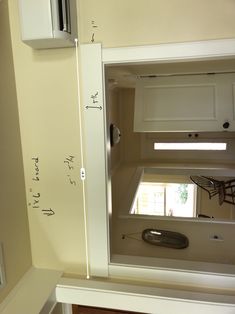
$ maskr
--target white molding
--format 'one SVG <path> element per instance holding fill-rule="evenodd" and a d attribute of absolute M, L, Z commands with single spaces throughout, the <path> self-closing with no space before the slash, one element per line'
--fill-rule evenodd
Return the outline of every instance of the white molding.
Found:
<path fill-rule="evenodd" d="M 42 310 L 46 308 L 44 307 L 48 299 L 52 300 L 51 296 L 53 295 L 53 292 L 58 281 L 62 274 L 62 272 L 54 270 L 49 270 L 39 269 L 32 267 L 22 278 L 4 300 L 0 305 L 0 314 L 16 314 L 20 313 L 29 314 L 38 314 Z M 49 309 L 54 306 L 54 302 L 51 302 L 51 307 L 47 307 Z"/>
<path fill-rule="evenodd" d="M 59 302 L 114 309 L 147 313 L 169 314 L 176 313 L 186 314 L 190 313 L 194 314 L 198 313 L 203 314 L 225 314 L 234 313 L 235 309 L 235 300 L 233 295 L 227 295 L 210 293 L 162 288 L 155 286 L 147 287 L 149 286 L 118 283 L 99 280 L 71 279 L 65 278 L 61 278 L 56 288 L 56 293 L 57 301 Z"/>
<path fill-rule="evenodd" d="M 102 48 L 102 61 L 106 64 L 126 63 L 139 62 L 168 62 L 186 60 L 196 60 L 215 59 L 230 58 L 235 56 L 235 38 L 225 39 L 202 41 L 189 42 L 177 43 L 171 43 L 148 46 L 123 47 L 119 48 Z"/>
<path fill-rule="evenodd" d="M 150 62 L 170 62 L 184 60 L 209 60 L 235 57 L 235 39 L 225 39 L 221 40 L 215 40 L 196 42 L 169 44 L 164 44 L 152 46 L 144 46 L 117 48 L 103 48 L 99 45 L 95 44 L 87 44 L 81 45 L 82 69 L 83 92 L 85 100 L 85 104 L 90 98 L 91 94 L 91 90 L 99 90 L 104 96 L 104 73 L 101 71 L 106 64 L 116 64 Z M 109 236 L 108 232 L 107 205 L 106 195 L 107 191 L 103 185 L 106 185 L 108 179 L 104 177 L 107 168 L 105 157 L 106 145 L 105 140 L 100 137 L 105 128 L 105 116 L 101 120 L 98 114 L 93 112 L 93 123 L 89 122 L 88 128 L 86 125 L 88 115 L 85 116 L 85 128 L 87 127 L 85 146 L 93 148 L 88 154 L 87 170 L 88 200 L 88 210 L 89 214 L 88 229 L 92 235 L 89 240 L 91 261 L 90 266 L 92 275 L 101 276 L 108 276 L 108 271 L 112 272 L 112 265 L 109 265 L 108 246 L 108 242 Z M 193 287 L 193 280 L 195 277 L 189 270 L 174 270 L 174 274 L 165 269 L 161 269 L 162 281 L 167 277 L 167 283 L 178 284 L 174 281 L 176 277 L 185 276 L 188 278 L 188 284 Z M 233 275 L 214 274 L 210 274 L 211 281 L 208 283 L 208 287 L 213 288 L 213 280 L 219 278 L 213 276 L 219 275 L 222 281 L 226 278 L 224 287 L 228 289 L 227 283 L 234 280 Z M 119 269 L 121 274 L 128 277 L 130 273 L 130 267 L 123 265 Z M 208 277 L 203 272 L 198 272 L 205 287 Z M 135 280 L 141 279 L 142 273 L 137 269 L 135 276 Z M 155 269 L 157 275 L 160 269 Z M 96 159 L 94 163 L 94 150 Z M 89 138 L 91 132 L 93 136 Z M 96 190 L 99 186 L 99 192 Z M 97 235 L 99 238 L 97 242 Z"/>
<path fill-rule="evenodd" d="M 198 313 L 203 314 L 227 314 L 234 313 L 235 309 L 235 301 L 234 296 L 230 293 L 226 294 L 226 290 L 219 290 L 215 282 L 216 290 L 191 290 L 181 289 L 162 287 L 160 283 L 152 285 L 127 283 L 122 281 L 92 280 L 60 277 L 62 272 L 31 268 L 10 294 L 8 298 L 1 304 L 0 311 L 3 314 L 15 314 L 22 313 L 26 314 L 51 313 L 56 303 L 62 303 L 63 314 L 72 314 L 72 308 L 71 304 L 75 304 L 128 311 L 133 311 L 147 313 L 169 314 L 176 313 L 186 314 L 190 313 L 194 314 Z M 50 299 L 53 300 L 52 306 L 43 306 L 43 304 L 48 305 L 47 301 L 50 296 L 54 296 Z"/>
<path fill-rule="evenodd" d="M 134 280 L 137 278 L 140 280 L 151 282 L 161 282 L 170 285 L 175 282 L 179 286 L 188 286 L 202 288 L 215 287 L 218 289 L 228 289 L 235 290 L 235 266 L 231 265 L 200 262 L 178 260 L 174 260 L 158 258 L 151 258 L 135 256 L 115 255 L 112 258 L 112 262 L 109 266 L 109 274 L 111 278 L 126 277 Z"/>
<path fill-rule="evenodd" d="M 87 45 L 81 45 L 81 56 L 82 60 L 81 69 L 82 85 L 83 95 L 82 112 L 84 127 L 84 137 L 86 140 L 84 149 L 85 153 L 86 175 L 86 196 L 88 212 L 88 226 L 89 258 L 89 263 L 91 275 L 104 276 L 108 275 L 107 269 L 108 253 L 108 230 L 106 204 L 106 162 L 105 149 L 106 145 L 104 136 L 105 132 L 105 119 L 103 93 L 103 78 L 101 56 L 101 44 L 91 44 Z M 96 95 L 96 100 L 91 98 Z"/>

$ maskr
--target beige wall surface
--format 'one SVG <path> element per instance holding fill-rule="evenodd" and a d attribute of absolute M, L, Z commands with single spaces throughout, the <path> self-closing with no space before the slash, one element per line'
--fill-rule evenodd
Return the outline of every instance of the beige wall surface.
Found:
<path fill-rule="evenodd" d="M 40 50 L 34 50 L 22 43 L 20 36 L 20 27 L 18 13 L 17 1 L 9 1 L 11 31 L 17 92 L 21 130 L 28 210 L 33 263 L 36 267 L 56 269 L 82 274 L 84 270 L 85 259 L 84 244 L 83 210 L 82 205 L 82 191 L 80 177 L 80 152 L 77 95 L 75 48 Z"/>
<path fill-rule="evenodd" d="M 174 42 L 203 40 L 235 37 L 235 22 L 234 18 L 235 2 L 230 0 L 199 0 L 197 1 L 191 0 L 121 0 L 117 1 L 113 0 L 80 0 L 80 20 L 81 38 L 82 42 L 89 42 L 93 39 L 98 42 L 102 42 L 104 46 L 109 47 L 139 45 Z"/>
<path fill-rule="evenodd" d="M 31 253 L 25 192 L 24 178 L 18 115 L 17 101 L 14 72 L 8 13 L 8 6 L 7 1 L 2 1 L 0 4 L 0 75 L 0 134 L 1 152 L 0 183 L 1 187 L 0 194 L 0 241 L 3 245 L 4 259 L 6 278 L 6 286 L 0 292 L 0 303 L 9 292 L 31 266 Z"/>

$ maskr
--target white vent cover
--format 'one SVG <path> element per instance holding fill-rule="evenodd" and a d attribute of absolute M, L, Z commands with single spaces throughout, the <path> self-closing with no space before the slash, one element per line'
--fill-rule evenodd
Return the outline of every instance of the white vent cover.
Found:
<path fill-rule="evenodd" d="M 69 47 L 74 45 L 74 39 L 77 38 L 77 17 L 76 0 L 19 0 L 19 5 L 21 28 L 22 41 L 28 45 L 36 49 L 54 48 L 61 47 Z"/>

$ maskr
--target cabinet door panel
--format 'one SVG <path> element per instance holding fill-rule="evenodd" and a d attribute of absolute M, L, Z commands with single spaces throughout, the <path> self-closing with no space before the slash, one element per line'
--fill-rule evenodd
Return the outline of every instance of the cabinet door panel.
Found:
<path fill-rule="evenodd" d="M 230 123 L 228 130 L 235 130 L 234 119 L 234 104 L 235 86 L 233 83 L 235 80 L 235 74 L 218 74 L 214 75 L 201 75 L 179 76 L 166 77 L 146 79 L 139 79 L 137 83 L 135 97 L 135 104 L 134 131 L 141 132 L 181 131 L 222 131 L 224 122 L 229 121 Z"/>
<path fill-rule="evenodd" d="M 143 115 L 144 121 L 166 121 L 175 120 L 184 121 L 185 119 L 190 120 L 214 120 L 216 117 L 216 99 L 215 94 L 216 90 L 216 86 L 210 85 L 171 85 L 167 86 L 157 86 L 145 87 L 143 91 L 143 101 L 145 104 Z"/>

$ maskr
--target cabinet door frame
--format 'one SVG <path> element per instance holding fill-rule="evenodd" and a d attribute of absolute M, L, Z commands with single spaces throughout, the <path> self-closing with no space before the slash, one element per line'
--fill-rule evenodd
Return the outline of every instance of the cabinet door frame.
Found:
<path fill-rule="evenodd" d="M 110 205 L 107 200 L 109 182 L 105 153 L 107 150 L 105 138 L 106 127 L 105 110 L 105 89 L 104 66 L 108 65 L 151 62 L 171 62 L 182 61 L 211 60 L 229 58 L 235 57 L 235 39 L 224 39 L 220 40 L 213 40 L 198 42 L 194 42 L 171 44 L 164 44 L 149 46 L 126 47 L 122 48 L 103 48 L 101 44 L 81 44 L 81 71 L 83 100 L 82 109 L 84 128 L 86 168 L 87 175 L 86 184 L 87 216 L 88 231 L 89 265 L 90 275 L 104 277 L 115 276 L 129 277 L 150 280 L 155 278 L 169 284 L 174 282 L 180 285 L 186 285 L 193 282 L 196 286 L 205 287 L 229 288 L 235 289 L 235 277 L 231 274 L 197 272 L 186 270 L 149 268 L 141 267 L 130 267 L 127 265 L 111 265 L 109 253 L 109 224 L 108 224 L 110 209 Z M 92 108 L 87 109 L 95 94 L 99 95 L 99 104 L 101 110 Z"/>
<path fill-rule="evenodd" d="M 140 78 L 136 80 L 134 121 L 134 131 L 139 132 L 222 132 L 225 130 L 223 126 L 226 121 L 230 123 L 228 131 L 234 131 L 234 92 L 233 92 L 235 77 L 235 73 L 221 73 L 213 75 L 198 74 L 179 75 L 151 78 Z"/>

